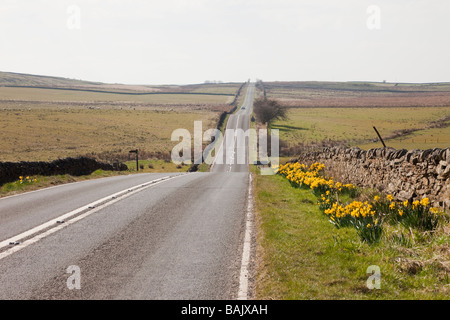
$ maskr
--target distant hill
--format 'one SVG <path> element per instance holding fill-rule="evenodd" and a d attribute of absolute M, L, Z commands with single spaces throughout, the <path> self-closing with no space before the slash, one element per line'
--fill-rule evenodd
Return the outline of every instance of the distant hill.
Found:
<path fill-rule="evenodd" d="M 109 84 L 105 83 L 73 79 L 61 77 L 37 75 L 11 72 L 4 72 L 0 71 L 0 87 L 29 87 L 47 89 L 67 89 L 93 91 L 108 91 L 129 93 L 136 92 L 157 92 L 162 90 L 157 86 L 132 85 L 118 84 Z"/>
<path fill-rule="evenodd" d="M 62 77 L 48 76 L 0 71 L 0 87 L 29 87 L 47 89 L 67 89 L 93 91 L 108 91 L 128 93 L 138 92 L 149 93 L 162 91 L 164 88 L 160 86 L 132 85 L 120 84 L 112 84 L 66 78 Z"/>
<path fill-rule="evenodd" d="M 219 95 L 235 95 L 241 83 L 219 83 L 180 85 L 138 85 L 116 84 L 110 84 L 106 83 L 72 79 L 60 77 L 36 75 L 10 72 L 6 72 L 0 71 L 0 87 L 28 87 L 46 89 L 53 89 L 76 90 L 100 92 L 140 94 L 161 93 L 175 93 L 196 94 Z"/>
<path fill-rule="evenodd" d="M 69 87 L 92 86 L 96 86 L 103 84 L 99 82 L 94 82 L 72 79 L 60 77 L 25 74 L 21 73 L 5 72 L 0 71 L 0 86 L 25 86 L 48 87 Z"/>

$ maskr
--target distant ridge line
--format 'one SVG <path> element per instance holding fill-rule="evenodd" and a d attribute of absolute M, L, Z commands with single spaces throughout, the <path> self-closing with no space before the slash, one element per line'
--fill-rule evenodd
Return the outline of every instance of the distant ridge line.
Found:
<path fill-rule="evenodd" d="M 235 94 L 229 93 L 218 93 L 196 92 L 129 92 L 111 91 L 91 89 L 75 88 L 56 87 L 44 86 L 33 86 L 21 85 L 23 86 L 15 85 L 0 85 L 0 87 L 24 88 L 48 89 L 55 90 L 80 91 L 86 92 L 105 93 L 113 94 L 134 95 L 144 95 L 167 94 L 178 94 L 201 95 L 208 95 L 229 96 L 235 96 Z"/>

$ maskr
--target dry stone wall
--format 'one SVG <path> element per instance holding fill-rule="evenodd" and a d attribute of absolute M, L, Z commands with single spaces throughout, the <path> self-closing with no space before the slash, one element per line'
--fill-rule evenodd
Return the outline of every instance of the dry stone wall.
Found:
<path fill-rule="evenodd" d="M 324 163 L 327 176 L 332 177 L 337 181 L 354 184 L 363 187 L 375 189 L 386 194 L 390 194 L 400 201 L 421 199 L 428 196 L 432 204 L 446 209 L 450 208 L 450 148 L 442 149 L 414 150 L 383 148 L 371 149 L 367 151 L 355 148 L 332 147 L 313 152 L 306 152 L 291 160 L 307 164 L 318 162 Z"/>
<path fill-rule="evenodd" d="M 41 175 L 46 176 L 68 174 L 75 176 L 86 175 L 91 173 L 98 169 L 123 171 L 128 169 L 126 165 L 121 163 L 111 164 L 103 163 L 87 157 L 79 157 L 77 158 L 68 158 L 55 160 L 51 162 L 0 162 L 0 185 L 8 182 L 12 182 L 18 180 L 20 176 L 26 176 Z"/>

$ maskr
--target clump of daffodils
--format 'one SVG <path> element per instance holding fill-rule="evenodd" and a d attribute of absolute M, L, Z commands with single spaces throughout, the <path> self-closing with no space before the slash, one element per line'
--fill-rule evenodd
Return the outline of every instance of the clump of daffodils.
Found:
<path fill-rule="evenodd" d="M 428 231 L 434 230 L 437 226 L 440 217 L 442 213 L 437 207 L 431 207 L 429 198 L 426 197 L 420 200 L 416 200 L 410 203 L 409 201 L 405 201 L 398 204 L 396 206 L 392 213 L 394 215 L 394 219 L 402 224 L 406 227 L 411 227 L 419 229 L 419 230 Z"/>
<path fill-rule="evenodd" d="M 334 192 L 336 191 L 340 192 L 346 190 L 351 190 L 356 188 L 351 184 L 343 184 L 339 182 L 334 182 L 332 178 L 328 179 L 323 177 L 321 174 L 326 165 L 315 162 L 308 168 L 305 164 L 295 163 L 288 163 L 279 167 L 277 173 L 287 178 L 294 187 L 307 188 L 311 189 L 317 195 L 324 193 L 328 191 Z"/>
<path fill-rule="evenodd" d="M 21 185 L 26 184 L 30 184 L 34 182 L 37 182 L 37 179 L 35 178 L 31 178 L 28 176 L 27 176 L 24 178 L 23 176 L 19 176 L 19 179 L 17 183 Z"/>
<path fill-rule="evenodd" d="M 323 172 L 325 165 L 317 162 L 308 167 L 304 164 L 298 163 L 288 163 L 278 167 L 277 174 L 283 176 L 290 182 L 292 186 L 300 188 L 311 189 L 318 198 L 318 204 L 320 209 L 328 218 L 330 222 L 338 228 L 347 227 L 354 227 L 362 240 L 370 244 L 376 243 L 380 241 L 383 229 L 383 222 L 387 220 L 394 223 L 400 223 L 407 227 L 413 227 L 423 230 L 434 230 L 438 224 L 439 216 L 442 212 L 436 207 L 431 207 L 429 198 L 425 198 L 411 202 L 407 201 L 396 201 L 392 195 L 388 194 L 385 198 L 378 195 L 374 196 L 373 201 L 369 202 L 353 201 L 344 205 L 339 203 L 339 196 L 345 193 L 349 194 L 353 198 L 356 192 L 356 187 L 351 184 L 343 184 L 340 182 L 336 182 L 331 178 L 327 178 L 323 176 Z"/>
<path fill-rule="evenodd" d="M 331 223 L 335 225 L 338 228 L 351 226 L 355 228 L 362 241 L 368 242 L 370 244 L 378 242 L 381 238 L 382 232 L 382 219 L 373 208 L 372 204 L 368 203 L 367 201 L 363 202 L 359 201 L 354 201 L 346 205 L 339 205 L 335 202 L 330 209 L 323 210 L 324 212 L 329 218 Z"/>

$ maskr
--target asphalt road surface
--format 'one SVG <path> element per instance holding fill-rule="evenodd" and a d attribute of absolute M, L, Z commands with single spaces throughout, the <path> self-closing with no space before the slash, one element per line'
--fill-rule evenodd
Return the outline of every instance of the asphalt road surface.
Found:
<path fill-rule="evenodd" d="M 211 169 L 212 172 L 248 172 L 249 154 L 248 155 L 249 136 L 248 138 L 250 120 L 253 109 L 254 91 L 255 89 L 254 84 L 250 84 L 247 90 L 244 102 L 241 108 L 229 116 L 227 123 L 226 129 L 221 147 L 219 148 Z"/>
<path fill-rule="evenodd" d="M 0 199 L 0 299 L 235 299 L 238 295 L 246 220 L 249 183 L 248 163 L 239 163 L 237 154 L 239 150 L 246 147 L 245 140 L 228 148 L 225 138 L 220 156 L 233 158 L 230 164 L 214 164 L 212 171 L 207 173 L 135 174 L 73 183 Z M 244 108 L 231 115 L 227 127 L 247 130 L 253 101 L 254 85 L 248 87 Z"/>

